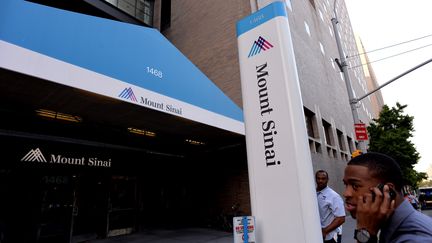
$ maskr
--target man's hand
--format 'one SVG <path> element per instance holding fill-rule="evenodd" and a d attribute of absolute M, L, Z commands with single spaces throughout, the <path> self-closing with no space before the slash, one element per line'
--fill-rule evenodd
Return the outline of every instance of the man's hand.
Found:
<path fill-rule="evenodd" d="M 322 234 L 324 240 L 327 235 L 328 234 L 334 230 L 345 222 L 345 216 L 340 216 L 342 217 L 336 217 L 327 227 L 323 228 L 322 229 Z"/>
<path fill-rule="evenodd" d="M 384 185 L 383 193 L 376 187 L 370 189 L 371 192 L 359 197 L 357 203 L 357 210 L 356 214 L 357 222 L 357 228 L 359 229 L 364 228 L 368 230 L 370 234 L 376 236 L 379 230 L 383 224 L 390 216 L 394 212 L 395 208 L 395 201 L 390 199 L 389 188 L 387 185 Z M 374 201 L 372 196 L 373 192 L 375 194 Z"/>

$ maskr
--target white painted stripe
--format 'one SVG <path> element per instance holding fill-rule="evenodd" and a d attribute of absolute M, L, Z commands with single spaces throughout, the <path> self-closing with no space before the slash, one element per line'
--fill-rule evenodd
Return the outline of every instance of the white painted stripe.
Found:
<path fill-rule="evenodd" d="M 135 104 L 202 123 L 240 134 L 244 134 L 244 123 L 193 105 L 178 100 L 107 76 L 79 67 L 27 49 L 12 44 L 4 41 L 0 40 L 0 67 L 33 76 L 61 84 L 85 90 Z M 143 96 L 143 98 L 168 105 L 171 105 L 182 110 L 182 115 L 159 109 L 140 103 L 120 98 L 118 96 L 124 89 L 132 86 L 133 91 L 139 102 Z"/>

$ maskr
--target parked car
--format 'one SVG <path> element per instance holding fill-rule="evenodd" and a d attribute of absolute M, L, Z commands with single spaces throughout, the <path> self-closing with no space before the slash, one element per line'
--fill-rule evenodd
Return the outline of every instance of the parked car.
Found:
<path fill-rule="evenodd" d="M 421 207 L 421 209 L 425 209 L 432 208 L 432 187 L 421 187 L 423 188 L 419 188 L 419 200 Z"/>

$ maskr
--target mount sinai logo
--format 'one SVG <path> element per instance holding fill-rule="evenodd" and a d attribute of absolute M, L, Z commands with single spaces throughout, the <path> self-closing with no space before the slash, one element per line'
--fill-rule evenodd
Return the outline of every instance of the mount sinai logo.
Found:
<path fill-rule="evenodd" d="M 29 151 L 21 160 L 21 161 L 34 162 L 47 162 L 43 154 L 39 148 L 37 148 Z"/>
<path fill-rule="evenodd" d="M 161 101 L 157 99 L 140 96 L 138 96 L 139 100 L 138 100 L 133 91 L 131 87 L 128 87 L 123 89 L 118 96 L 119 97 L 121 98 L 130 100 L 150 108 L 182 116 L 183 114 L 183 110 L 181 106 L 177 104 L 173 104 L 166 102 Z"/>
<path fill-rule="evenodd" d="M 126 99 L 133 100 L 131 101 L 137 102 L 137 100 L 133 91 L 131 87 L 127 88 L 126 88 L 117 96 L 125 99 Z"/>
<path fill-rule="evenodd" d="M 99 167 L 103 167 L 110 168 L 112 163 L 111 158 L 105 159 L 101 159 L 97 157 L 75 156 L 67 156 L 60 154 L 49 154 L 48 159 L 50 160 L 47 160 L 42 152 L 39 148 L 35 148 L 37 149 L 32 149 L 25 155 L 21 159 L 21 161 L 26 162 L 35 162 L 51 164 L 73 165 L 80 166 Z"/>
<path fill-rule="evenodd" d="M 269 49 L 273 48 L 273 45 L 262 37 L 260 35 L 258 39 L 259 40 L 254 41 L 254 42 L 252 46 L 248 55 L 248 59 L 249 58 L 260 53 L 261 51 L 265 51 Z"/>

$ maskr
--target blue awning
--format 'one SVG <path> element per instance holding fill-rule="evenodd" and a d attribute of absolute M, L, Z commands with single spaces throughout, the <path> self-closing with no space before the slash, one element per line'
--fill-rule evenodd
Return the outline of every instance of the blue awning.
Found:
<path fill-rule="evenodd" d="M 0 67 L 31 75 L 58 83 L 100 94 L 182 117 L 238 133 L 244 134 L 242 110 L 161 34 L 154 29 L 71 12 L 21 0 L 2 0 L 0 10 Z"/>

